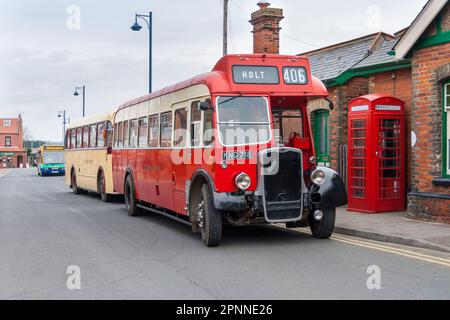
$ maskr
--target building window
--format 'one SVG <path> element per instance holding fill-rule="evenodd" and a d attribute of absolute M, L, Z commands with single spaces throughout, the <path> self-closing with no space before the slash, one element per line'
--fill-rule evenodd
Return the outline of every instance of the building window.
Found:
<path fill-rule="evenodd" d="M 3 126 L 7 127 L 11 126 L 11 120 L 4 120 L 3 122 Z"/>
<path fill-rule="evenodd" d="M 443 141 L 443 168 L 442 173 L 444 178 L 450 178 L 450 79 L 444 84 L 443 97 L 443 131 L 442 135 Z"/>
<path fill-rule="evenodd" d="M 6 136 L 5 139 L 5 147 L 11 147 L 11 138 L 10 136 Z"/>

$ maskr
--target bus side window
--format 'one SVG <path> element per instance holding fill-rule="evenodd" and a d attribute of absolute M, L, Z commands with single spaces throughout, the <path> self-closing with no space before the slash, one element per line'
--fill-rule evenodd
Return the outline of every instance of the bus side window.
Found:
<path fill-rule="evenodd" d="M 115 123 L 114 128 L 114 148 L 118 148 L 118 123 Z"/>
<path fill-rule="evenodd" d="M 71 145 L 70 148 L 72 149 L 76 148 L 76 138 L 75 129 L 72 129 L 71 132 L 70 137 L 71 141 Z"/>
<path fill-rule="evenodd" d="M 125 121 L 123 127 L 123 144 L 124 148 L 128 148 L 129 146 L 129 125 L 128 121 Z"/>
<path fill-rule="evenodd" d="M 202 112 L 199 108 L 199 101 L 196 101 L 191 103 L 191 121 L 190 128 L 191 146 L 195 147 L 200 145 L 201 129 L 201 116 Z"/>
<path fill-rule="evenodd" d="M 106 135 L 105 133 L 106 139 L 106 144 L 105 142 L 106 147 L 112 147 L 113 141 L 113 127 L 111 122 L 109 121 L 107 121 L 106 124 Z"/>
<path fill-rule="evenodd" d="M 70 149 L 70 131 L 66 131 L 65 146 L 66 149 Z"/>
<path fill-rule="evenodd" d="M 134 120 L 130 120 L 129 124 L 130 128 L 130 135 L 129 139 L 130 139 L 129 143 L 129 147 L 131 148 L 135 148 L 137 147 L 138 131 L 138 123 L 137 119 L 132 119 Z"/>
<path fill-rule="evenodd" d="M 158 147 L 158 138 L 159 128 L 158 123 L 159 118 L 158 115 L 154 115 L 149 117 L 149 134 L 148 143 L 149 147 L 155 148 Z"/>
<path fill-rule="evenodd" d="M 77 148 L 81 148 L 82 144 L 82 128 L 77 128 L 77 136 L 76 141 L 77 139 L 76 144 Z"/>
<path fill-rule="evenodd" d="M 210 146 L 214 141 L 213 120 L 213 110 L 207 110 L 202 113 L 204 113 L 203 128 L 203 145 L 206 146 Z"/>
<path fill-rule="evenodd" d="M 89 146 L 89 128 L 90 127 L 87 126 L 83 127 L 83 139 L 82 148 L 88 148 Z"/>
<path fill-rule="evenodd" d="M 95 148 L 96 146 L 96 125 L 91 125 L 90 128 L 90 148 Z"/>
<path fill-rule="evenodd" d="M 97 147 L 102 148 L 100 147 L 105 147 L 105 124 L 103 123 L 98 123 L 97 126 Z"/>
<path fill-rule="evenodd" d="M 173 145 L 176 147 L 184 147 L 186 146 L 187 124 L 187 113 L 186 109 L 182 108 L 184 109 L 179 109 L 175 111 L 175 125 L 174 138 Z"/>
<path fill-rule="evenodd" d="M 139 148 L 143 148 L 147 147 L 148 141 L 148 121 L 147 117 L 144 117 L 139 119 L 139 124 L 138 122 L 139 127 L 138 132 L 138 146 Z"/>
<path fill-rule="evenodd" d="M 171 145 L 172 125 L 172 113 L 171 112 L 167 113 L 161 114 L 161 119 L 160 124 L 161 122 L 160 129 L 160 146 L 163 147 L 170 147 Z"/>
<path fill-rule="evenodd" d="M 118 138 L 118 143 L 117 147 L 119 148 L 123 148 L 123 123 L 121 122 L 119 123 L 118 124 L 118 132 L 117 130 L 116 135 Z"/>

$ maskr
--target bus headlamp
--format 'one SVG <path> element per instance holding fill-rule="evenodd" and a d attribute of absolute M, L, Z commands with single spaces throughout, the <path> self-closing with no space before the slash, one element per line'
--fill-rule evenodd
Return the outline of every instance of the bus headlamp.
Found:
<path fill-rule="evenodd" d="M 324 171 L 317 169 L 318 170 L 314 170 L 311 175 L 311 181 L 315 184 L 319 186 L 323 184 L 325 181 L 325 175 Z"/>
<path fill-rule="evenodd" d="M 236 186 L 241 190 L 246 190 L 250 187 L 251 183 L 251 180 L 248 174 L 245 173 L 241 173 L 236 176 L 235 181 Z"/>

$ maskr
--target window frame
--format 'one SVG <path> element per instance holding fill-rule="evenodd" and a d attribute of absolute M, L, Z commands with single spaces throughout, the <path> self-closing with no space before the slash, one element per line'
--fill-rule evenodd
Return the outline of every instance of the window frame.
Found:
<path fill-rule="evenodd" d="M 90 127 L 87 125 L 82 127 L 83 134 L 82 139 L 82 148 L 89 148 L 90 136 Z M 87 136 L 87 141 L 85 136 L 85 135 Z M 87 133 L 86 131 L 85 129 L 87 129 Z"/>
<path fill-rule="evenodd" d="M 448 121 L 448 116 L 450 113 L 450 104 L 447 106 L 447 98 L 450 98 L 450 79 L 448 79 L 443 83 L 442 98 L 442 171 L 442 177 L 450 180 L 450 149 L 449 142 L 450 138 L 448 135 L 448 127 L 450 124 Z"/>
<path fill-rule="evenodd" d="M 10 136 L 5 136 L 5 147 L 12 147 L 12 137 Z M 6 142 L 9 141 L 9 144 Z"/>
<path fill-rule="evenodd" d="M 183 107 L 184 108 L 179 108 L 174 111 L 174 113 L 172 121 L 172 132 L 173 130 L 172 139 L 172 147 L 177 149 L 181 149 L 189 147 L 191 145 L 188 143 L 188 139 L 190 140 L 187 133 L 189 124 L 188 121 L 189 112 L 187 108 Z M 176 144 L 175 138 L 176 140 L 175 132 L 178 128 L 177 127 L 177 113 L 181 113 L 179 112 L 183 112 L 185 113 L 184 117 L 185 123 L 184 122 L 185 128 L 184 127 L 185 132 L 184 139 L 184 143 L 180 143 Z M 179 128 L 182 129 L 182 126 Z"/>
<path fill-rule="evenodd" d="M 148 147 L 154 149 L 159 148 L 160 138 L 160 115 L 158 114 L 148 115 L 148 137 L 147 141 Z M 151 124 L 151 120 L 152 118 L 156 119 L 156 138 L 152 140 L 150 140 L 150 135 L 151 137 L 150 131 L 152 127 L 150 124 Z M 150 144 L 152 142 L 156 142 L 156 145 Z"/>
<path fill-rule="evenodd" d="M 138 118 L 138 120 L 137 127 L 138 125 L 137 134 L 137 148 L 141 148 L 140 149 L 148 147 L 148 141 L 149 125 L 148 118 L 149 117 L 146 116 Z M 146 131 L 145 129 L 146 134 L 146 138 L 145 142 L 144 144 L 143 142 L 141 146 L 141 130 L 144 126 L 144 125 L 141 125 L 141 121 L 146 121 L 145 125 L 146 126 Z"/>
<path fill-rule="evenodd" d="M 172 148 L 173 132 L 173 127 L 174 129 L 173 122 L 173 112 L 171 111 L 167 112 L 165 112 L 160 114 L 159 121 L 159 144 L 160 148 L 165 148 L 167 149 Z M 162 117 L 167 115 L 170 115 L 170 137 L 165 139 L 165 141 L 167 140 L 169 144 L 170 145 L 163 145 L 162 140 L 163 136 L 162 135 L 162 128 L 163 130 L 162 122 Z"/>
<path fill-rule="evenodd" d="M 89 148 L 96 148 L 97 146 L 97 126 L 96 124 L 92 124 L 90 125 L 89 126 Z M 94 133 L 94 135 L 91 134 Z M 94 144 L 91 143 L 94 142 Z"/>
<path fill-rule="evenodd" d="M 83 132 L 82 127 L 78 127 L 77 129 L 76 127 L 76 149 L 81 149 L 82 147 L 82 138 Z"/>

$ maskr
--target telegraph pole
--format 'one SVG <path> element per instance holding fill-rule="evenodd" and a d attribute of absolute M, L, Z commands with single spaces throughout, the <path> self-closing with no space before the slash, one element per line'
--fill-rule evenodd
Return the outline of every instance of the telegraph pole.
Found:
<path fill-rule="evenodd" d="M 228 4 L 229 0 L 223 0 L 224 5 L 223 12 L 223 54 L 224 56 L 227 55 L 228 51 L 227 49 L 228 45 L 228 40 L 227 42 L 228 34 Z"/>

